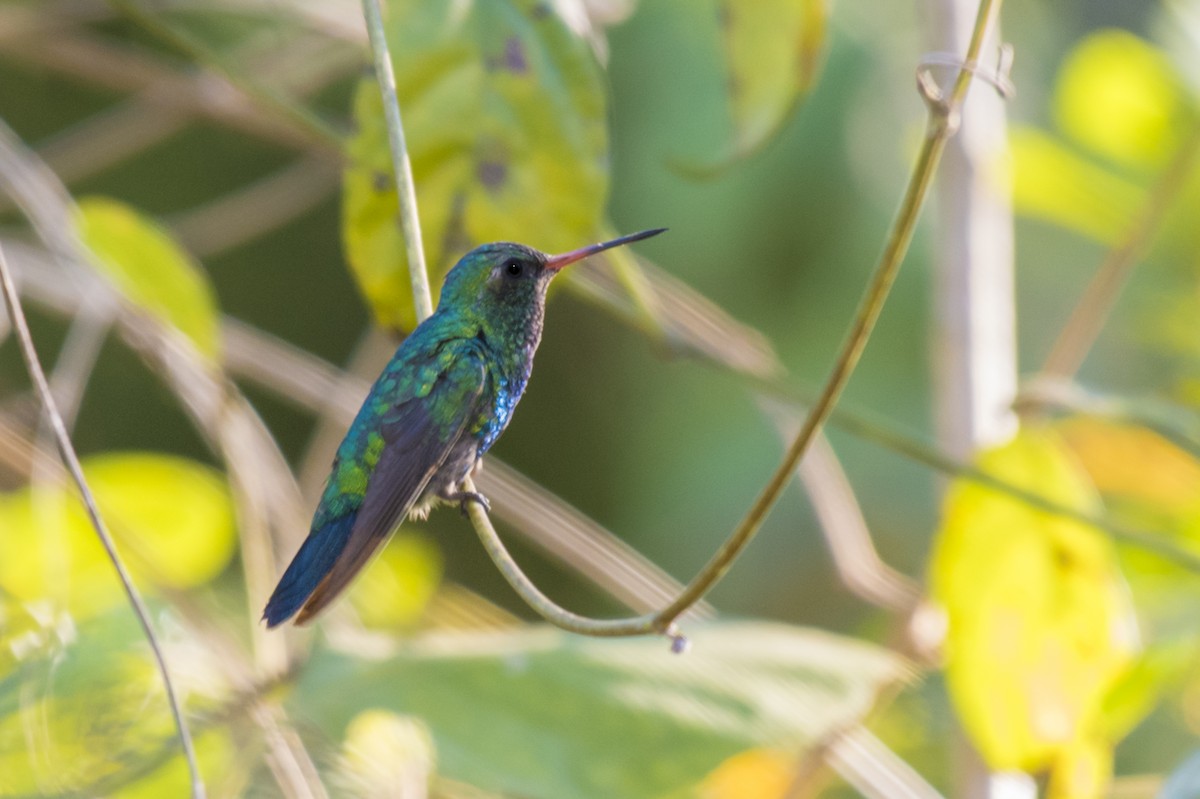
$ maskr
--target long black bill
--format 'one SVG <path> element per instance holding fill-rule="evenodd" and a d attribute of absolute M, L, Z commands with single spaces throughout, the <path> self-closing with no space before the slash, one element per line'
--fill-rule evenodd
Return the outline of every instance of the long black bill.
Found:
<path fill-rule="evenodd" d="M 591 245 L 565 253 L 551 256 L 547 260 L 545 268 L 553 272 L 557 271 L 570 264 L 595 254 L 611 248 L 638 241 L 654 236 L 666 231 L 666 228 L 657 228 L 630 234 L 609 241 Z"/>

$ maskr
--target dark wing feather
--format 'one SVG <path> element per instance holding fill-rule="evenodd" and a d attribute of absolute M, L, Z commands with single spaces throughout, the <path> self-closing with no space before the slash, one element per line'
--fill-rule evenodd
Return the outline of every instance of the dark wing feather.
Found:
<path fill-rule="evenodd" d="M 268 627 L 275 627 L 295 615 L 332 567 L 337 558 L 343 552 L 355 519 L 353 512 L 330 518 L 312 530 L 291 562 L 268 601 L 263 615 Z"/>
<path fill-rule="evenodd" d="M 407 400 L 385 416 L 381 429 L 386 444 L 367 486 L 366 493 L 344 547 L 328 572 L 305 602 L 296 620 L 299 625 L 308 621 L 339 595 L 387 539 L 422 495 L 480 411 L 480 399 L 486 384 L 486 370 L 477 359 L 468 355 L 455 362 L 439 376 L 428 396 Z"/>

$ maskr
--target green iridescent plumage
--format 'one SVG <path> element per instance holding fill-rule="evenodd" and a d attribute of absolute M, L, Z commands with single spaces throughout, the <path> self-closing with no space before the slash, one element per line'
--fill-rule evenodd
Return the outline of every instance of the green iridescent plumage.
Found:
<path fill-rule="evenodd" d="M 313 519 L 311 531 L 268 601 L 263 617 L 271 627 L 298 613 L 298 622 L 307 621 L 335 598 L 407 516 L 423 516 L 437 501 L 483 501 L 481 496 L 462 494 L 460 484 L 505 428 L 526 386 L 542 330 L 546 288 L 551 278 L 564 266 L 596 252 L 663 232 L 654 229 L 553 257 L 515 243 L 486 244 L 468 253 L 447 275 L 437 311 L 402 343 L 373 386 L 337 451 L 332 471 Z"/>

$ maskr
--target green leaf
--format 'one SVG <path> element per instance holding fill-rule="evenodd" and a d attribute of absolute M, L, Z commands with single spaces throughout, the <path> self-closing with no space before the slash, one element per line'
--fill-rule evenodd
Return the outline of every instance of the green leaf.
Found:
<path fill-rule="evenodd" d="M 430 636 L 410 643 L 376 664 L 329 652 L 318 652 L 303 671 L 290 701 L 294 719 L 308 718 L 332 741 L 341 740 L 352 719 L 369 708 L 422 718 L 435 740 L 439 774 L 487 790 L 539 799 L 604 796 L 637 799 L 690 788 L 734 754 L 763 745 L 797 750 L 811 745 L 869 712 L 880 690 L 908 676 L 902 660 L 883 650 L 857 641 L 781 625 L 749 622 L 712 625 L 690 630 L 693 646 L 687 656 L 672 655 L 661 638 L 606 640 L 566 635 L 549 629 Z M 353 690 L 329 690 L 330 685 L 353 686 Z"/>
<path fill-rule="evenodd" d="M 1079 775 L 1057 774 L 1058 785 L 1095 784 L 1090 767 L 1108 759 L 1096 750 L 1104 700 L 1131 664 L 1137 647 L 1133 615 L 1112 543 L 1088 525 L 1033 509 L 1020 501 L 970 481 L 959 480 L 949 489 L 931 566 L 932 596 L 947 612 L 946 673 L 950 695 L 967 732 L 986 761 L 995 769 L 1017 769 L 1031 772 L 1079 766 Z M 981 453 L 977 464 L 987 473 L 1069 507 L 1093 513 L 1099 504 L 1095 489 L 1055 436 L 1045 429 L 1024 430 L 1010 443 Z"/>
<path fill-rule="evenodd" d="M 1028 127 L 1016 127 L 1010 135 L 1010 148 L 1013 161 L 1013 204 L 1019 213 L 1055 224 L 1111 246 L 1116 244 L 1125 234 L 1145 199 L 1145 187 L 1119 176 L 1106 168 L 1082 157 L 1051 135 Z"/>
<path fill-rule="evenodd" d="M 1125 31 L 1111 29 L 1092 32 L 1065 58 L 1056 80 L 1052 110 L 1062 137 L 1029 128 L 1016 127 L 1011 138 L 1014 206 L 1019 212 L 1057 224 L 1111 246 L 1128 237 L 1135 218 L 1142 215 L 1149 183 L 1184 143 L 1186 131 L 1194 125 L 1197 107 L 1180 73 L 1160 49 Z M 1200 197 L 1200 183 L 1193 179 L 1182 187 L 1182 196 L 1169 211 L 1158 242 L 1175 250 L 1175 258 L 1186 260 L 1195 249 L 1194 205 Z"/>
<path fill-rule="evenodd" d="M 720 45 L 726 68 L 725 88 L 732 131 L 726 152 L 711 163 L 676 164 L 683 172 L 701 177 L 709 176 L 761 150 L 776 137 L 816 82 L 823 64 L 828 36 L 829 0 L 715 0 L 715 4 L 700 7 L 717 16 Z"/>
<path fill-rule="evenodd" d="M 518 240 L 546 251 L 561 251 L 586 244 L 599 228 L 608 190 L 608 156 L 603 83 L 587 43 L 567 28 L 551 4 L 532 0 L 467 0 L 450 4 L 439 0 L 390 0 L 387 10 L 387 30 L 415 181 L 427 262 L 435 292 L 449 266 L 470 248 L 493 240 Z M 415 321 L 378 87 L 372 79 L 359 84 L 353 107 L 358 130 L 348 144 L 352 159 L 344 175 L 343 235 L 351 268 L 378 321 L 387 326 L 411 329 Z"/>
<path fill-rule="evenodd" d="M 823 60 L 828 31 L 829 0 L 722 0 L 719 12 L 729 76 L 727 88 L 734 129 L 732 153 L 739 157 L 757 150 L 777 134 L 803 96 L 815 85 Z"/>
<path fill-rule="evenodd" d="M 53 649 L 20 659 L 13 668 L 0 671 L 0 797 L 113 796 L 128 798 L 186 796 L 188 778 L 161 681 L 139 625 L 126 607 L 93 618 L 76 628 Z M 171 667 L 178 687 L 194 709 L 199 702 L 212 707 L 214 698 L 206 689 L 228 690 L 214 654 L 199 649 Z M 205 780 L 214 795 L 235 795 L 220 788 L 228 783 L 233 760 L 240 753 L 228 729 L 196 730 L 196 744 Z M 2 610 L 14 610 L 14 602 L 0 602 Z"/>
<path fill-rule="evenodd" d="M 226 568 L 235 548 L 234 516 L 229 493 L 219 474 L 202 465 L 180 458 L 148 453 L 124 453 L 95 456 L 84 460 L 84 471 L 123 558 L 137 581 L 183 589 L 206 583 Z M 80 619 L 95 615 L 125 602 L 123 590 L 74 490 L 62 484 L 23 489 L 0 497 L 0 588 L 19 601 L 54 600 Z"/>
<path fill-rule="evenodd" d="M 75 221 L 77 235 L 93 256 L 92 265 L 114 284 L 127 299 L 162 322 L 179 330 L 208 358 L 217 358 L 220 349 L 218 312 L 215 294 L 203 270 L 162 227 L 125 204 L 104 197 L 91 197 L 80 200 Z"/>
<path fill-rule="evenodd" d="M 1103 718 L 1101 732 L 1107 740 L 1120 740 L 1137 726 L 1167 692 L 1180 688 L 1193 676 L 1200 651 L 1200 641 L 1193 637 L 1152 643 L 1138 658 L 1132 667 L 1126 671 L 1105 696 L 1102 708 Z"/>

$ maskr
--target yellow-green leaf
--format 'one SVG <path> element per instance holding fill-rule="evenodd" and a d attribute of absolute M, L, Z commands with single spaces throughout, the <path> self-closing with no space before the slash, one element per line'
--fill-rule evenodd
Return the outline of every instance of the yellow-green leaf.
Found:
<path fill-rule="evenodd" d="M 436 591 L 442 577 L 442 560 L 440 550 L 428 537 L 413 533 L 402 533 L 395 536 L 352 585 L 349 596 L 362 621 L 366 626 L 379 629 L 392 629 L 410 625 L 417 621 Z"/>
<path fill-rule="evenodd" d="M 1132 731 L 1152 710 L 1164 694 L 1182 687 L 1188 679 L 1194 677 L 1197 660 L 1200 655 L 1200 642 L 1194 636 L 1157 642 L 1149 645 L 1136 661 L 1111 688 L 1103 703 L 1103 721 L 1098 731 L 1106 740 L 1119 740 Z"/>
<path fill-rule="evenodd" d="M 828 32 L 829 0 L 720 0 L 717 13 L 728 74 L 727 93 L 733 129 L 729 158 L 738 158 L 755 152 L 774 138 L 802 99 L 815 84 L 823 63 Z"/>
<path fill-rule="evenodd" d="M 1070 53 L 1059 72 L 1054 101 L 1055 114 L 1062 130 L 1084 146 L 1123 165 L 1137 167 L 1160 167 L 1176 148 L 1186 100 L 1178 76 L 1165 54 L 1127 31 L 1109 29 L 1095 32 L 1087 37 Z"/>
<path fill-rule="evenodd" d="M 218 575 L 231 559 L 236 543 L 234 516 L 229 490 L 221 475 L 208 467 L 187 459 L 152 453 L 121 453 L 93 456 L 86 461 L 85 472 L 101 510 L 111 521 L 116 535 L 127 541 L 133 555 L 143 564 L 145 577 L 157 583 L 180 590 L 204 584 Z"/>
<path fill-rule="evenodd" d="M 162 227 L 123 203 L 105 197 L 90 197 L 79 201 L 75 222 L 78 236 L 91 253 L 93 266 L 114 284 L 127 299 L 164 323 L 178 329 L 191 340 L 202 354 L 214 359 L 220 351 L 219 322 L 215 294 L 203 270 Z"/>
<path fill-rule="evenodd" d="M 228 490 L 218 474 L 207 467 L 181 458 L 147 453 L 104 454 L 84 460 L 84 469 L 102 514 L 136 580 L 181 589 L 201 585 L 219 574 L 231 559 L 235 546 L 234 516 Z M 20 490 L 0 497 L 0 588 L 22 601 L 50 599 L 65 606 L 75 616 L 90 617 L 124 601 L 122 589 L 75 492 L 62 484 Z"/>
<path fill-rule="evenodd" d="M 588 242 L 599 228 L 608 188 L 607 140 L 603 84 L 588 44 L 567 28 L 551 4 L 530 0 L 467 0 L 451 4 L 437 0 L 392 0 L 388 3 L 387 28 L 417 191 L 426 256 L 434 289 L 455 260 L 475 245 L 496 240 L 518 240 L 547 251 L 567 250 Z M 378 321 L 388 326 L 411 329 L 415 321 L 378 87 L 372 79 L 362 81 L 353 101 L 357 132 L 348 144 L 352 160 L 344 175 L 343 234 L 350 266 Z"/>
<path fill-rule="evenodd" d="M 242 794 L 238 785 L 245 782 L 245 776 L 238 774 L 234 767 L 240 751 L 227 731 L 218 727 L 214 729 L 201 729 L 196 734 L 195 745 L 197 761 L 201 768 L 204 781 L 211 795 L 237 796 Z M 190 781 L 190 774 L 185 758 L 180 754 L 171 758 L 157 768 L 124 784 L 109 795 L 117 799 L 161 799 L 161 797 L 186 795 Z"/>
<path fill-rule="evenodd" d="M 0 528 L 6 532 L 0 539 L 0 588 L 17 600 L 24 602 L 51 600 L 54 606 L 65 607 L 73 616 L 86 617 L 106 610 L 121 602 L 123 597 L 117 578 L 79 502 L 63 488 L 55 486 L 37 489 L 26 489 L 0 496 Z"/>
<path fill-rule="evenodd" d="M 1111 743 L 1083 737 L 1062 748 L 1056 757 L 1051 770 L 1046 799 L 1099 799 L 1105 796 L 1112 772 L 1113 753 Z"/>
<path fill-rule="evenodd" d="M 1112 246 L 1125 234 L 1144 201 L 1145 189 L 1078 155 L 1054 137 L 1035 129 L 1018 127 L 1010 134 L 1010 147 L 1013 164 L 1013 204 L 1019 213 L 1053 223 Z"/>
<path fill-rule="evenodd" d="M 188 796 L 189 773 L 180 751 L 159 673 L 146 643 L 143 631 L 127 608 L 121 607 L 70 626 L 57 645 L 32 654 L 0 679 L 0 797 L 80 796 L 128 799 Z M 241 796 L 248 771 L 261 760 L 256 741 L 237 728 L 237 718 L 220 725 L 192 725 L 199 764 L 211 796 Z M 177 684 L 192 714 L 210 714 L 227 705 L 232 687 L 224 677 L 227 666 L 197 640 L 191 653 L 188 643 L 170 633 L 179 623 L 159 626 Z"/>
<path fill-rule="evenodd" d="M 1087 525 L 1030 508 L 1019 500 L 963 479 L 949 488 L 931 567 L 933 597 L 947 612 L 946 669 L 949 690 L 962 722 L 979 751 L 993 768 L 1040 772 L 1069 756 L 1075 743 L 1099 727 L 1103 699 L 1129 666 L 1137 647 L 1133 616 L 1111 542 Z M 1093 513 L 1099 504 L 1094 487 L 1052 433 L 1041 429 L 1023 431 L 1010 443 L 981 453 L 977 465 L 987 473 L 1068 507 Z"/>

